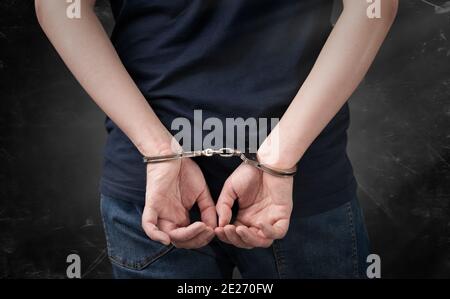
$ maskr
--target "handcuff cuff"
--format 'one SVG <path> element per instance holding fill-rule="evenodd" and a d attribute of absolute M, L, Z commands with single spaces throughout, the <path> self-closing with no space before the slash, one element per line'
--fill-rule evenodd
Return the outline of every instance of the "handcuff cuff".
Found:
<path fill-rule="evenodd" d="M 287 169 L 280 169 L 276 168 L 260 163 L 257 158 L 256 154 L 245 153 L 236 149 L 228 148 L 212 149 L 208 148 L 203 150 L 189 151 L 185 151 L 166 155 L 152 156 L 144 156 L 142 161 L 146 164 L 158 163 L 181 159 L 183 158 L 206 157 L 218 156 L 226 158 L 234 157 L 238 157 L 245 163 L 271 175 L 279 177 L 291 177 L 295 175 L 297 171 L 297 166 Z"/>

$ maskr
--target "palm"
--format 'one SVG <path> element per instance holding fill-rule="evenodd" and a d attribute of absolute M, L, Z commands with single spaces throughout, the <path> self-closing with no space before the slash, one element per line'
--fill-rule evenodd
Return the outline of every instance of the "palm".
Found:
<path fill-rule="evenodd" d="M 240 206 L 235 221 L 232 225 L 225 227 L 224 234 L 228 230 L 231 235 L 231 239 L 236 239 L 231 230 L 236 229 L 238 234 L 240 229 L 245 234 L 252 233 L 263 239 L 275 239 L 284 236 L 287 231 L 290 217 L 292 210 L 292 178 L 278 178 L 262 172 L 250 166 L 244 164 L 237 168 L 227 181 L 218 203 L 219 222 L 219 226 L 225 226 L 229 223 L 231 216 L 231 209 L 232 203 L 236 198 Z M 240 244 L 235 244 L 228 238 L 223 238 L 227 241 L 231 241 L 235 246 Z M 219 229 L 219 238 L 221 233 L 221 229 Z"/>
<path fill-rule="evenodd" d="M 143 226 L 151 233 L 147 233 L 150 237 L 162 242 L 167 243 L 167 238 L 162 239 L 154 236 L 162 232 L 180 244 L 196 234 L 206 231 L 210 233 L 215 226 L 215 216 L 214 205 L 211 198 L 204 178 L 198 166 L 190 159 L 148 166 L 147 182 L 146 205 L 144 209 L 143 220 Z M 189 211 L 196 202 L 200 208 L 203 222 L 200 222 L 190 225 Z M 159 232 L 150 231 L 156 227 Z"/>
<path fill-rule="evenodd" d="M 242 167 L 237 173 L 233 175 L 232 184 L 235 191 L 238 197 L 239 209 L 235 223 L 237 225 L 242 224 L 247 226 L 258 227 L 260 223 L 269 221 L 272 224 L 282 219 L 289 219 L 292 210 L 292 206 L 290 182 L 285 179 L 280 179 L 261 172 L 254 168 L 250 167 Z"/>
<path fill-rule="evenodd" d="M 165 169 L 158 168 L 153 176 L 153 169 L 149 169 L 149 179 L 147 183 L 147 196 L 148 208 L 152 208 L 159 212 L 158 226 L 161 230 L 166 231 L 185 226 L 189 224 L 189 211 L 201 193 L 205 191 L 207 187 L 202 175 L 198 173 L 199 169 L 191 160 L 178 161 L 171 165 L 168 164 L 162 165 Z"/>

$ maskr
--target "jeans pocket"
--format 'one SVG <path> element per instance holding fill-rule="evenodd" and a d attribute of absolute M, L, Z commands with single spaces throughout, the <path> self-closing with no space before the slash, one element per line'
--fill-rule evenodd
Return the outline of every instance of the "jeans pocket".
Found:
<path fill-rule="evenodd" d="M 365 260 L 367 256 L 367 234 L 365 230 L 362 214 L 355 195 L 350 201 L 334 209 L 310 216 L 304 217 L 292 217 L 288 233 L 286 237 L 274 243 L 273 247 L 279 274 L 281 278 L 348 279 L 365 278 Z"/>
<path fill-rule="evenodd" d="M 174 248 L 172 244 L 167 246 L 152 240 L 146 235 L 141 226 L 142 206 L 124 200 L 114 199 L 101 194 L 101 211 L 105 231 L 108 253 L 109 258 L 113 264 L 132 270 L 142 270 L 146 268 L 151 264 L 169 253 Z"/>

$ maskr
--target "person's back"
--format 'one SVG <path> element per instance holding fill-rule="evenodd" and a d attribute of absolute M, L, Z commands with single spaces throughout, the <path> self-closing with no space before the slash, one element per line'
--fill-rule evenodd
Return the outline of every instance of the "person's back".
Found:
<path fill-rule="evenodd" d="M 346 102 L 366 73 L 394 20 L 398 3 L 394 0 L 384 0 L 380 8 L 381 19 L 372 20 L 367 17 L 366 1 L 343 0 L 344 8 L 335 26 L 330 25 L 332 0 L 110 0 L 116 24 L 110 41 L 94 13 L 95 0 L 80 0 L 85 7 L 82 19 L 73 22 L 65 17 L 66 5 L 63 1 L 35 0 L 40 24 L 76 78 L 107 115 L 106 126 L 108 133 L 101 186 L 101 211 L 104 222 L 109 257 L 116 278 L 231 278 L 235 266 L 244 278 L 356 278 L 365 276 L 365 261 L 369 251 L 367 234 L 356 194 L 356 182 L 346 151 L 349 110 Z M 180 124 L 191 125 L 187 135 L 179 135 Z M 230 118 L 246 128 L 225 127 Z M 273 128 L 268 120 L 280 119 Z"/>
<path fill-rule="evenodd" d="M 165 126 L 170 129 L 175 118 L 186 117 L 194 126 L 194 110 L 201 110 L 202 120 L 212 117 L 220 119 L 224 125 L 227 118 L 260 119 L 281 118 L 310 71 L 332 28 L 330 21 L 333 1 L 325 0 L 248 0 L 244 1 L 228 0 L 166 1 L 162 0 L 124 1 L 115 0 L 111 3 L 116 22 L 112 37 L 112 41 L 128 71 Z M 346 142 L 346 131 L 349 120 L 347 103 L 312 145 L 300 162 L 299 173 L 295 179 L 295 193 L 299 194 L 296 204 L 298 213 L 309 215 L 338 206 L 354 195 L 356 186 L 351 167 L 345 152 Z M 122 197 L 126 193 L 130 200 L 143 202 L 145 189 L 145 168 L 140 155 L 131 142 L 109 119 L 106 126 L 111 130 L 106 149 L 106 157 L 102 193 L 114 197 Z M 214 198 L 218 196 L 224 181 L 239 164 L 239 159 L 198 159 Z M 229 141 L 236 147 L 235 138 L 226 131 L 223 144 Z M 190 148 L 185 146 L 184 150 L 201 149 L 203 143 L 198 144 L 193 139 Z M 246 137 L 255 136 L 259 132 L 247 130 Z M 142 192 L 126 192 L 131 188 Z M 203 137 L 210 131 L 204 130 Z"/>

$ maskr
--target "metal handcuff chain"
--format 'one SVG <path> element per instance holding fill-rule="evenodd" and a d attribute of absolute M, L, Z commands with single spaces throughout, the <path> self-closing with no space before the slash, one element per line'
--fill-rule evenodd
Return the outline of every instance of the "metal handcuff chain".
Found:
<path fill-rule="evenodd" d="M 158 163 L 181 159 L 184 158 L 191 158 L 203 156 L 206 157 L 218 156 L 227 158 L 234 157 L 238 157 L 245 163 L 271 175 L 278 177 L 291 177 L 295 175 L 297 170 L 296 166 L 292 168 L 288 169 L 277 169 L 261 163 L 256 159 L 252 159 L 247 156 L 244 152 L 234 149 L 230 148 L 221 148 L 216 150 L 208 148 L 208 149 L 193 151 L 188 151 L 170 154 L 169 155 L 149 156 L 143 156 L 143 162 L 147 164 Z"/>

